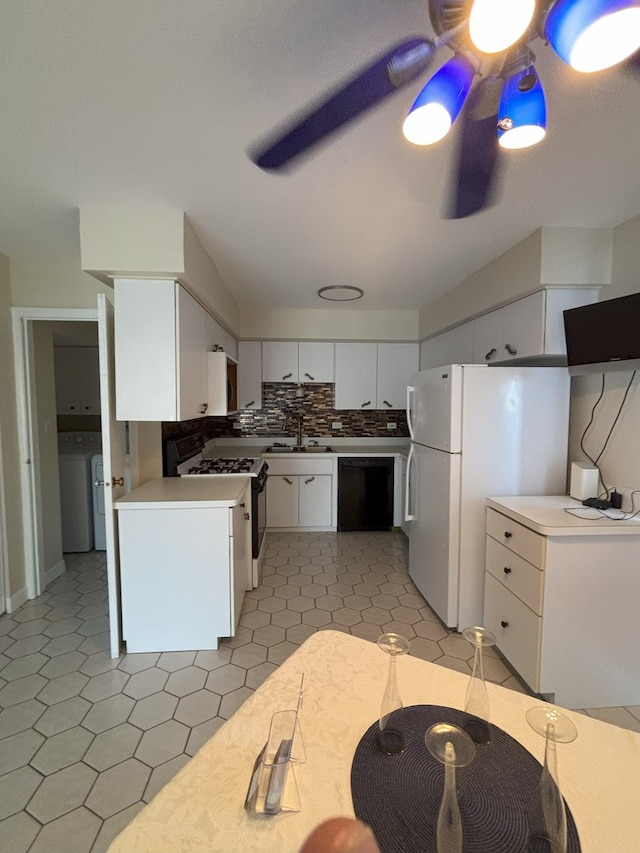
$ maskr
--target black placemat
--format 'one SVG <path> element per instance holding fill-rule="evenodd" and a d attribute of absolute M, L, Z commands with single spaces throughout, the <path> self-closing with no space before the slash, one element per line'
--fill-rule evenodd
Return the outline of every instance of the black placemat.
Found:
<path fill-rule="evenodd" d="M 355 752 L 351 775 L 351 789 L 355 814 L 373 829 L 382 853 L 436 853 L 436 823 L 444 786 L 444 766 L 427 751 L 424 740 L 427 729 L 437 722 L 448 722 L 461 726 L 468 717 L 463 711 L 440 706 L 420 705 L 403 709 L 401 726 L 405 739 L 405 749 L 400 755 L 386 756 L 377 746 L 378 721 L 374 723 L 363 736 Z M 523 853 L 527 840 L 528 820 L 542 766 L 525 748 L 500 728 L 492 724 L 490 744 L 476 745 L 476 754 L 472 764 L 456 770 L 459 804 L 463 824 L 465 853 Z M 567 853 L 580 853 L 581 848 L 573 816 L 565 802 L 568 828 Z M 559 774 L 562 785 L 562 746 L 558 750 Z"/>

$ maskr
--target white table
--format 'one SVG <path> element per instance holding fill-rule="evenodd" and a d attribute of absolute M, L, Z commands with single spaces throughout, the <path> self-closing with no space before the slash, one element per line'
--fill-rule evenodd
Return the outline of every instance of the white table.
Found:
<path fill-rule="evenodd" d="M 277 670 L 113 842 L 108 853 L 295 853 L 311 829 L 328 816 L 353 815 L 350 786 L 352 756 L 363 733 L 377 718 L 386 676 L 386 659 L 375 644 L 339 632 L 323 631 L 314 634 Z M 640 800 L 640 735 L 567 711 L 578 728 L 578 740 L 558 747 L 560 784 L 578 827 L 583 853 L 638 853 L 640 833 L 637 811 Z M 301 672 L 305 674 L 305 701 L 300 715 L 308 760 L 296 773 L 302 811 L 269 817 L 249 815 L 242 809 L 253 761 L 266 740 L 270 718 L 276 710 L 295 707 Z M 434 704 L 463 708 L 467 676 L 407 655 L 398 661 L 399 684 L 405 704 Z M 542 762 L 545 741 L 528 727 L 524 711 L 538 702 L 530 697 L 489 684 L 492 721 L 524 745 Z"/>

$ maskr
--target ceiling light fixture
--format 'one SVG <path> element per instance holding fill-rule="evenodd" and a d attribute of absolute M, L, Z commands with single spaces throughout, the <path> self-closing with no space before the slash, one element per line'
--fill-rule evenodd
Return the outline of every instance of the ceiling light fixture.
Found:
<path fill-rule="evenodd" d="M 318 296 L 326 300 L 343 302 L 357 300 L 363 296 L 363 290 L 357 287 L 348 285 L 342 286 L 338 285 L 324 287 L 318 290 Z"/>
<path fill-rule="evenodd" d="M 498 137 L 501 147 L 509 149 L 522 149 L 536 144 L 542 140 L 546 134 L 546 106 L 543 88 L 532 65 L 525 70 L 512 76 L 504 83 L 498 115 Z"/>
<path fill-rule="evenodd" d="M 423 88 L 414 102 L 403 124 L 403 134 L 412 143 L 418 145 L 430 145 L 444 138 L 460 112 L 470 89 L 474 75 L 474 68 L 468 60 L 460 55 L 456 55 L 442 66 Z"/>
<path fill-rule="evenodd" d="M 534 0 L 474 0 L 469 17 L 469 32 L 472 42 L 480 51 L 490 54 L 502 52 L 518 41 L 524 34 L 531 23 L 536 4 Z"/>

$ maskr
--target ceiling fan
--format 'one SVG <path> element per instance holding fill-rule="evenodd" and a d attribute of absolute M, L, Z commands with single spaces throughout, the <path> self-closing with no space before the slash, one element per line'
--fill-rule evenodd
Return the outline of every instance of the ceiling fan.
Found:
<path fill-rule="evenodd" d="M 598 71 L 623 61 L 640 49 L 640 0 L 428 0 L 429 16 L 435 37 L 413 37 L 395 45 L 313 104 L 249 156 L 264 170 L 282 170 L 329 136 L 427 72 L 443 49 L 453 53 L 420 91 L 402 127 L 407 140 L 423 146 L 440 140 L 458 117 L 459 130 L 445 218 L 462 219 L 496 202 L 500 149 L 528 147 L 545 137 L 546 109 L 543 87 L 534 67 L 535 57 L 529 44 L 539 38 L 548 43 L 563 61 L 580 71 Z M 638 71 L 635 55 L 629 63 Z"/>

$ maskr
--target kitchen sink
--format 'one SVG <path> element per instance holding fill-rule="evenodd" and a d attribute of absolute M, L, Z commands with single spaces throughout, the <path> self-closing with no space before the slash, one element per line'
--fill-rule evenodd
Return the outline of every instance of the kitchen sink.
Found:
<path fill-rule="evenodd" d="M 310 445 L 283 446 L 275 445 L 266 448 L 264 452 L 269 453 L 319 453 L 334 452 L 332 447 L 323 445 L 314 446 Z"/>

